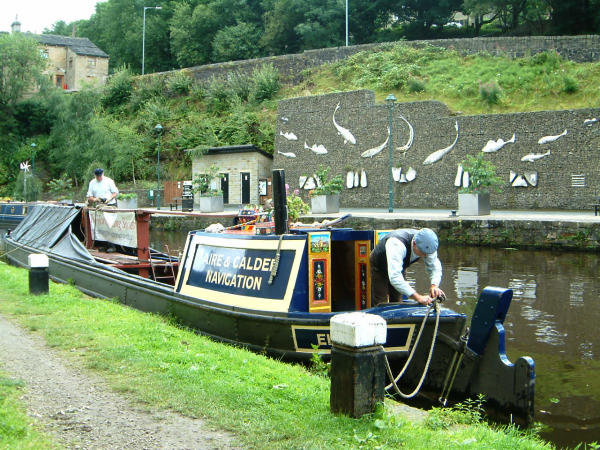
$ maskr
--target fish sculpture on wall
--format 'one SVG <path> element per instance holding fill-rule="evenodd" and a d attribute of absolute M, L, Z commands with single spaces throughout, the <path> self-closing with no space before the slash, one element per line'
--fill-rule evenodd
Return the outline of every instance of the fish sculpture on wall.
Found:
<path fill-rule="evenodd" d="M 595 118 L 591 118 L 593 119 L 588 119 L 584 120 L 583 124 L 588 126 L 589 127 L 593 125 L 594 123 L 598 122 L 599 119 Z"/>
<path fill-rule="evenodd" d="M 564 132 L 558 135 L 549 136 L 545 136 L 541 138 L 538 140 L 538 144 L 544 144 L 556 141 L 557 140 L 563 136 L 567 135 L 567 129 L 565 129 Z"/>
<path fill-rule="evenodd" d="M 513 134 L 512 138 L 510 140 L 506 141 L 505 141 L 501 138 L 495 141 L 493 140 L 488 140 L 488 141 L 481 151 L 487 153 L 496 152 L 502 148 L 507 144 L 510 143 L 514 143 L 516 140 L 516 134 Z"/>
<path fill-rule="evenodd" d="M 353 171 L 348 171 L 346 177 L 346 187 L 349 189 L 353 188 L 354 184 L 354 175 Z"/>
<path fill-rule="evenodd" d="M 315 181 L 313 177 L 309 177 L 305 183 L 303 187 L 303 189 L 307 190 L 311 190 L 316 188 L 316 184 Z"/>
<path fill-rule="evenodd" d="M 457 142 L 459 137 L 459 126 L 457 120 L 455 123 L 456 137 L 453 143 L 449 146 L 443 149 L 438 150 L 432 153 L 424 160 L 423 164 L 428 165 L 432 164 L 442 159 L 442 157 L 453 149 Z"/>
<path fill-rule="evenodd" d="M 393 167 L 392 170 L 393 181 L 399 182 L 400 181 L 401 169 L 400 167 Z"/>
<path fill-rule="evenodd" d="M 537 186 L 538 178 L 538 172 L 532 171 L 525 171 L 523 175 L 528 183 L 532 186 Z"/>
<path fill-rule="evenodd" d="M 411 124 L 401 115 L 400 114 L 400 119 L 401 119 L 408 125 L 409 129 L 409 137 L 407 142 L 404 146 L 398 147 L 397 146 L 397 150 L 403 152 L 403 156 L 405 156 L 407 151 L 412 146 L 414 138 L 414 130 Z"/>
<path fill-rule="evenodd" d="M 282 155 L 288 158 L 295 158 L 296 156 L 296 154 L 292 152 L 285 152 L 277 151 L 277 153 Z"/>
<path fill-rule="evenodd" d="M 356 144 L 356 140 L 352 133 L 347 129 L 341 126 L 336 122 L 335 118 L 335 114 L 338 110 L 340 107 L 340 103 L 338 102 L 333 114 L 333 123 L 339 135 L 341 135 L 344 139 L 344 143 L 345 145 L 348 141 L 349 142 L 354 145 Z"/>
<path fill-rule="evenodd" d="M 536 154 L 532 153 L 528 154 L 521 158 L 521 161 L 528 162 L 533 162 L 537 160 L 550 155 L 550 150 L 546 151 L 548 152 L 542 153 L 538 153 Z"/>
<path fill-rule="evenodd" d="M 360 183 L 359 176 L 359 175 L 358 171 L 355 171 L 354 174 L 354 187 L 358 187 Z"/>
<path fill-rule="evenodd" d="M 317 154 L 324 154 L 328 153 L 327 149 L 321 144 L 313 144 L 313 146 L 308 146 L 305 140 L 304 147 L 306 149 L 308 149 L 312 151 Z"/>
<path fill-rule="evenodd" d="M 454 183 L 455 187 L 461 187 L 462 183 L 463 169 L 462 165 L 459 164 L 457 168 L 457 172 Z"/>
<path fill-rule="evenodd" d="M 410 166 L 406 173 L 406 180 L 409 182 L 413 181 L 416 177 L 416 170 L 411 167 Z"/>
<path fill-rule="evenodd" d="M 388 143 L 390 135 L 390 130 L 388 126 L 388 135 L 385 141 L 380 145 L 367 150 L 360 154 L 363 158 L 367 158 L 369 157 L 371 158 L 382 151 L 386 146 Z"/>
<path fill-rule="evenodd" d="M 526 181 L 522 175 L 518 175 L 514 180 L 512 183 L 512 186 L 515 187 L 526 187 L 528 186 Z"/>
<path fill-rule="evenodd" d="M 304 175 L 299 177 L 299 188 L 303 188 L 306 182 L 308 177 Z"/>
<path fill-rule="evenodd" d="M 462 182 L 462 187 L 464 188 L 468 188 L 470 184 L 470 176 L 468 171 L 464 171 L 463 173 Z"/>
<path fill-rule="evenodd" d="M 365 170 L 363 169 L 361 170 L 360 185 L 362 188 L 367 187 L 367 174 Z"/>
<path fill-rule="evenodd" d="M 299 139 L 297 137 L 293 132 L 289 132 L 283 133 L 285 132 L 280 131 L 280 135 L 284 137 L 286 139 L 290 141 L 294 141 Z"/>

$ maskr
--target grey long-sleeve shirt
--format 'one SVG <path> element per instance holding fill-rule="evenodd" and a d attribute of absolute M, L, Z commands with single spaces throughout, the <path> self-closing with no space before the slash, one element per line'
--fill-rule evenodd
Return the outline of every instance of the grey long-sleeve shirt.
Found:
<path fill-rule="evenodd" d="M 399 292 L 409 297 L 416 292 L 405 279 L 402 273 L 404 268 L 403 263 L 407 250 L 405 246 L 399 239 L 390 237 L 385 244 L 389 280 L 393 287 Z M 442 277 L 442 266 L 436 252 L 435 252 L 424 257 L 424 261 L 431 284 L 440 285 Z M 411 263 L 420 257 L 414 253 L 411 241 L 410 256 Z"/>

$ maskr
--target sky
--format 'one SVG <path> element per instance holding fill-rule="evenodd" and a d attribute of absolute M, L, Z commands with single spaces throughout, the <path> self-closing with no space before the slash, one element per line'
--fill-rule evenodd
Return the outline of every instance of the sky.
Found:
<path fill-rule="evenodd" d="M 95 12 L 95 5 L 102 0 L 64 0 L 60 1 L 44 0 L 0 0 L 0 31 L 10 31 L 16 15 L 18 15 L 18 21 L 21 22 L 21 31 L 25 32 L 40 33 L 46 28 L 51 28 L 54 23 L 60 20 L 63 20 L 68 23 L 80 19 L 89 19 L 91 15 Z"/>

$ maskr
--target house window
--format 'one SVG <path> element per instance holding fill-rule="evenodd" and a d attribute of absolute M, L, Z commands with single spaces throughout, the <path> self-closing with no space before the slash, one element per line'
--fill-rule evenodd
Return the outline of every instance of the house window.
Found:
<path fill-rule="evenodd" d="M 89 58 L 87 63 L 88 67 L 95 67 L 96 65 L 96 60 L 91 58 Z"/>
<path fill-rule="evenodd" d="M 42 58 L 47 59 L 49 58 L 48 50 L 46 49 L 40 49 L 40 54 Z"/>
<path fill-rule="evenodd" d="M 69 60 L 69 66 L 71 69 L 73 64 L 73 60 L 71 57 Z"/>

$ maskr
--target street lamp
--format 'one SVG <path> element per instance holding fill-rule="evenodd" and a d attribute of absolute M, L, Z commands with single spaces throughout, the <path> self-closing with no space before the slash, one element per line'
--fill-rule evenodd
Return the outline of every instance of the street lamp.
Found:
<path fill-rule="evenodd" d="M 161 136 L 163 129 L 162 124 L 157 124 L 155 127 L 158 137 L 158 142 L 157 165 L 157 209 L 159 210 L 161 209 L 160 180 L 160 160 Z"/>
<path fill-rule="evenodd" d="M 393 173 L 392 169 L 393 167 L 393 142 L 392 136 L 393 110 L 396 99 L 393 94 L 389 94 L 385 100 L 388 106 L 389 110 L 389 147 L 388 145 L 389 151 L 389 207 L 388 211 L 393 213 L 394 203 L 394 196 Z"/>
<path fill-rule="evenodd" d="M 34 176 L 35 168 L 35 153 L 36 143 L 31 143 L 30 145 L 32 149 L 32 171 L 31 169 L 32 176 Z"/>
<path fill-rule="evenodd" d="M 144 75 L 145 71 L 145 24 L 146 10 L 148 9 L 152 9 L 159 10 L 163 8 L 159 6 L 154 6 L 148 7 L 144 6 L 143 9 L 143 38 L 142 59 L 142 75 Z"/>
<path fill-rule="evenodd" d="M 346 0 L 345 5 L 345 45 L 347 46 L 349 45 L 348 38 L 348 0 Z"/>

